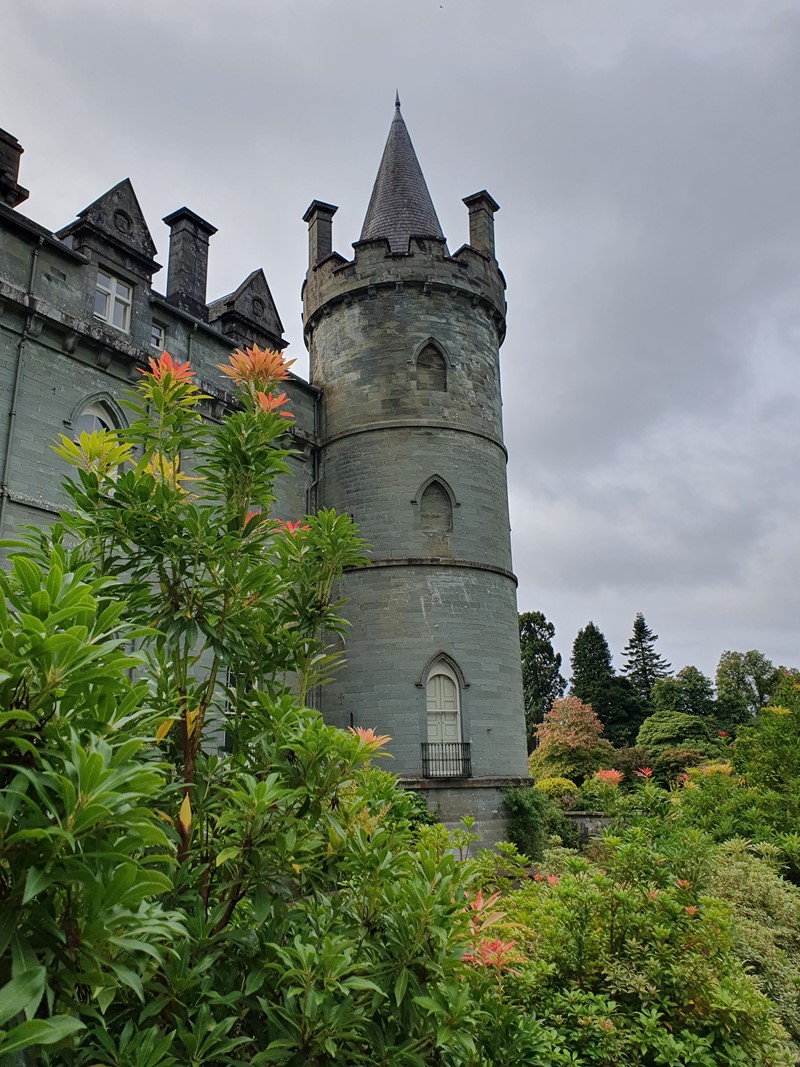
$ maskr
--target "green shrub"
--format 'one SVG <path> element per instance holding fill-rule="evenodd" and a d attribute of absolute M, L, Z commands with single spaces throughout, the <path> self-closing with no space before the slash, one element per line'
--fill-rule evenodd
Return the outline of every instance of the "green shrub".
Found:
<path fill-rule="evenodd" d="M 534 783 L 534 788 L 545 794 L 549 799 L 560 801 L 573 797 L 578 793 L 579 788 L 577 784 L 569 779 L 561 777 L 553 777 L 540 780 Z"/>
<path fill-rule="evenodd" d="M 689 714 L 671 710 L 656 711 L 645 720 L 639 730 L 636 743 L 652 752 L 664 748 L 686 747 L 702 750 L 702 746 L 709 745 L 719 747 L 718 742 L 716 721 L 708 717 Z"/>
<path fill-rule="evenodd" d="M 679 776 L 692 768 L 697 767 L 707 762 L 717 751 L 716 746 L 709 744 L 700 749 L 684 746 L 669 747 L 659 750 L 652 763 L 654 773 L 657 779 L 664 784 L 669 784 L 676 781 Z"/>
<path fill-rule="evenodd" d="M 614 749 L 610 742 L 601 739 L 589 748 L 574 748 L 568 745 L 556 744 L 541 746 L 530 755 L 528 762 L 529 775 L 536 782 L 546 778 L 561 777 L 581 783 L 597 770 L 611 768 L 613 764 Z"/>
<path fill-rule="evenodd" d="M 615 749 L 613 753 L 611 766 L 622 773 L 624 777 L 620 787 L 624 790 L 632 789 L 636 781 L 635 772 L 641 768 L 653 765 L 653 759 L 649 751 L 640 746 L 623 746 Z"/>
<path fill-rule="evenodd" d="M 748 971 L 755 976 L 759 987 L 777 1006 L 781 1021 L 794 1040 L 800 1060 L 800 889 L 780 877 L 781 850 L 768 845 L 754 846 L 741 839 L 732 839 L 715 848 L 712 870 L 707 882 L 708 891 L 726 902 L 732 909 L 732 946 Z"/>
<path fill-rule="evenodd" d="M 517 932 L 515 947 L 519 955 L 503 975 L 502 997 L 551 1032 L 553 1061 L 640 1067 L 661 1064 L 731 1065 L 776 1067 L 794 1062 L 786 1034 L 774 1019 L 768 1000 L 758 991 L 737 957 L 727 905 L 699 891 L 695 857 L 703 844 L 702 836 L 674 842 L 668 852 L 651 843 L 643 830 L 632 830 L 617 838 L 605 838 L 602 867 L 576 856 L 566 860 L 566 869 L 518 889 L 507 897 L 507 920 Z"/>
<path fill-rule="evenodd" d="M 556 836 L 569 844 L 574 842 L 575 836 L 559 805 L 550 800 L 543 792 L 536 789 L 519 786 L 505 790 L 503 798 L 504 807 L 509 817 L 509 839 L 517 849 L 531 860 L 538 860 L 552 837 Z"/>
<path fill-rule="evenodd" d="M 796 830 L 798 814 L 798 800 L 791 802 L 786 796 L 773 790 L 749 786 L 733 775 L 709 774 L 694 779 L 676 795 L 676 815 L 683 824 L 704 830 L 715 840 L 720 842 L 733 838 L 742 837 L 754 842 L 773 841 L 779 835 Z"/>

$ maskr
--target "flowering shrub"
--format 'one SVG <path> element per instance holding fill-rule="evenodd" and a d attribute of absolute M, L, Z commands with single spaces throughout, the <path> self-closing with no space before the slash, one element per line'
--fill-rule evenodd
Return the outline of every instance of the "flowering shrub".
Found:
<path fill-rule="evenodd" d="M 607 816 L 615 815 L 620 806 L 621 800 L 619 787 L 623 779 L 622 772 L 612 769 L 597 770 L 593 775 L 584 782 L 580 792 L 580 806 L 588 810 L 597 809 Z"/>
<path fill-rule="evenodd" d="M 557 876 L 532 881 L 506 897 L 507 919 L 516 930 L 515 947 L 523 959 L 504 975 L 502 995 L 554 1030 L 551 1062 L 641 1065 L 666 1063 L 787 1065 L 793 1061 L 785 1033 L 774 1020 L 767 1000 L 756 991 L 736 955 L 726 907 L 700 890 L 695 859 L 700 841 L 673 842 L 666 853 L 650 843 L 645 832 L 630 831 L 621 838 L 607 838 L 596 865 L 575 856 Z"/>
<path fill-rule="evenodd" d="M 623 779 L 624 775 L 619 771 L 613 769 L 597 770 L 592 777 L 593 781 L 604 786 L 615 789 L 619 786 Z"/>

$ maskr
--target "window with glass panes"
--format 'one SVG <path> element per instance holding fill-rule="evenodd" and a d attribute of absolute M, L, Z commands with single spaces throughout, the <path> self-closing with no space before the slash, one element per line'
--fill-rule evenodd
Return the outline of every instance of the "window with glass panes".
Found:
<path fill-rule="evenodd" d="M 161 353 L 165 349 L 166 334 L 164 326 L 156 322 L 152 322 L 150 332 L 150 347 Z"/>
<path fill-rule="evenodd" d="M 132 287 L 122 280 L 103 270 L 98 270 L 95 296 L 94 313 L 95 317 L 124 332 L 129 332 L 132 298 Z"/>

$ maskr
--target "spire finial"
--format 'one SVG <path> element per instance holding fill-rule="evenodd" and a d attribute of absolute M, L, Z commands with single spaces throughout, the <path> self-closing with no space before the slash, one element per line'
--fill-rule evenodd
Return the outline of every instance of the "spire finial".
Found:
<path fill-rule="evenodd" d="M 396 90 L 395 108 L 399 110 L 401 105 L 400 103 L 399 94 L 399 90 Z"/>
<path fill-rule="evenodd" d="M 362 230 L 360 240 L 367 241 L 382 238 L 388 240 L 392 252 L 408 254 L 410 237 L 430 238 L 444 242 L 444 237 L 400 109 L 399 92 L 396 92 L 394 115 Z"/>

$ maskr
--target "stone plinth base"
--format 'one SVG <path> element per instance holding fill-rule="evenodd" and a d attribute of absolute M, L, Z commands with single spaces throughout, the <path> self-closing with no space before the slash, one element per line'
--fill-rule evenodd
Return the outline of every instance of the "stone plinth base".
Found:
<path fill-rule="evenodd" d="M 614 821 L 600 812 L 565 811 L 564 815 L 577 834 L 579 846 L 584 846 L 594 837 L 596 837 Z"/>
<path fill-rule="evenodd" d="M 472 830 L 478 837 L 477 847 L 490 847 L 507 839 L 508 820 L 502 802 L 504 791 L 510 787 L 530 785 L 530 778 L 515 776 L 498 776 L 456 779 L 438 778 L 399 778 L 399 784 L 404 788 L 413 790 L 423 797 L 434 815 L 449 830 L 459 828 L 463 816 L 471 816 L 476 820 Z"/>

